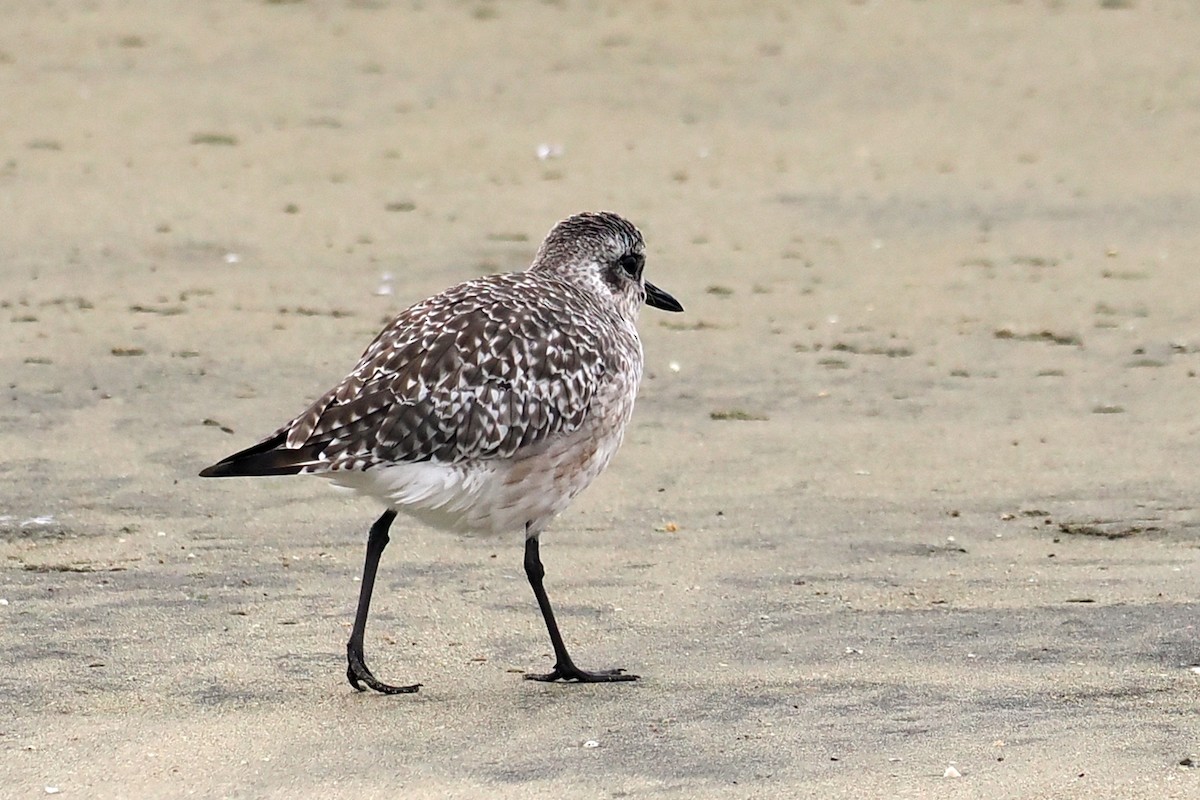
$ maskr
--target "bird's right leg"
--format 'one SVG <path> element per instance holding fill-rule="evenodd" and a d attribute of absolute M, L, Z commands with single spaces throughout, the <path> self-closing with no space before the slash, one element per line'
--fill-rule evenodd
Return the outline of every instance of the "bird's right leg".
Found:
<path fill-rule="evenodd" d="M 397 512 L 389 509 L 371 527 L 368 540 L 359 598 L 354 626 L 347 647 L 348 666 L 347 677 L 351 685 L 360 692 L 368 687 L 380 693 L 391 694 L 415 693 L 421 685 L 395 686 L 378 681 L 365 664 L 363 652 L 365 630 L 378 564 L 382 553 L 389 541 L 388 532 Z"/>
<path fill-rule="evenodd" d="M 596 671 L 582 670 L 575 665 L 566 648 L 544 587 L 544 567 L 540 559 L 539 538 L 535 535 L 527 535 L 525 549 L 524 567 L 545 622 L 550 637 L 556 660 L 553 670 L 549 673 L 541 674 L 525 673 L 524 679 L 546 682 L 559 681 L 575 681 L 583 683 L 636 681 L 640 678 L 636 675 L 628 674 L 621 668 Z"/>

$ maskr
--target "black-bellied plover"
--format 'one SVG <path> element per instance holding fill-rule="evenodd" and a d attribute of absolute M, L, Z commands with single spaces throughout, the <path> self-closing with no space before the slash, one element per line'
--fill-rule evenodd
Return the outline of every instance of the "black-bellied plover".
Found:
<path fill-rule="evenodd" d="M 575 666 L 563 642 L 544 585 L 538 538 L 550 521 L 606 467 L 622 441 L 643 372 L 643 352 L 635 324 L 642 303 L 676 313 L 683 307 L 669 294 L 643 279 L 644 241 L 638 229 L 620 216 L 606 212 L 577 214 L 553 226 L 527 271 L 484 277 L 462 283 L 401 312 L 369 346 L 351 373 L 302 413 L 257 444 L 202 470 L 201 477 L 315 474 L 382 501 L 388 508 L 370 529 L 355 621 L 347 646 L 347 678 L 353 687 L 391 694 L 414 692 L 421 685 L 393 686 L 376 679 L 363 660 L 364 635 L 378 563 L 398 510 L 442 529 L 496 533 L 525 529 L 524 568 L 548 629 L 556 661 L 550 673 L 524 675 L 532 680 L 598 682 L 636 680 L 623 670 L 585 671 Z"/>

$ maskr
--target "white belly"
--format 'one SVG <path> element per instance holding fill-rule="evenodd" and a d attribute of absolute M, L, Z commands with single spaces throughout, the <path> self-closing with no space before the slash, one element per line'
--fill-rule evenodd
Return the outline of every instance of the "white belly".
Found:
<path fill-rule="evenodd" d="M 526 530 L 535 536 L 604 470 L 621 444 L 625 425 L 632 413 L 632 397 L 627 406 L 598 425 L 586 425 L 568 435 L 544 442 L 522 451 L 512 458 L 448 464 L 435 461 L 376 466 L 364 471 L 339 471 L 321 474 L 335 483 L 378 499 L 398 511 L 405 512 L 434 527 L 452 531 L 496 533 Z"/>

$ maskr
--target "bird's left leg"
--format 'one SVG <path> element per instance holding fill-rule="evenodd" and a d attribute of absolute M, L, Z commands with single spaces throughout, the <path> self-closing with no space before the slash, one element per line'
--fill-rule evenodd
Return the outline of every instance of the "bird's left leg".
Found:
<path fill-rule="evenodd" d="M 347 643 L 347 679 L 357 691 L 364 691 L 367 687 L 384 694 L 412 693 L 418 691 L 420 684 L 395 686 L 379 681 L 365 665 L 363 650 L 366 624 L 379 560 L 389 540 L 388 530 L 397 512 L 389 509 L 372 525 L 369 534 L 356 616 L 351 636 Z"/>

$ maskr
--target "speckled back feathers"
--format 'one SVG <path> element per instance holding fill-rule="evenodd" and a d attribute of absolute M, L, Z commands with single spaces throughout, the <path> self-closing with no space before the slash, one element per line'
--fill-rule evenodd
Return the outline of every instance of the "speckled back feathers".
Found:
<path fill-rule="evenodd" d="M 462 284 L 407 310 L 377 337 L 349 376 L 283 429 L 287 449 L 314 449 L 307 469 L 362 469 L 379 462 L 438 460 L 446 463 L 507 457 L 549 436 L 577 429 L 591 410 L 591 400 L 601 382 L 624 374 L 641 359 L 635 343 L 619 335 L 619 319 L 569 283 L 529 273 L 485 277 Z"/>

